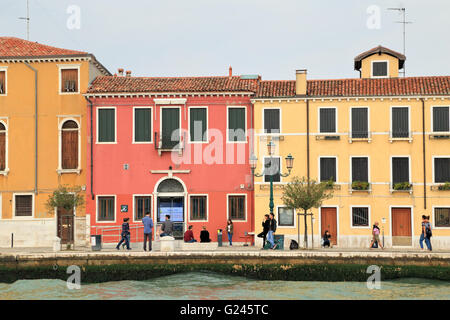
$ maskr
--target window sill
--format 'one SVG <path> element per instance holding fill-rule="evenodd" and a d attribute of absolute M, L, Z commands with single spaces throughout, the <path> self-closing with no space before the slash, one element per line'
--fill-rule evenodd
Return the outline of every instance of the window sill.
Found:
<path fill-rule="evenodd" d="M 408 190 L 397 190 L 391 189 L 390 192 L 391 194 L 396 193 L 407 193 L 412 194 L 413 192 L 412 188 Z"/>
<path fill-rule="evenodd" d="M 6 170 L 0 171 L 0 175 L 7 176 L 10 170 L 9 169 L 9 168 L 4 169 Z"/>
<path fill-rule="evenodd" d="M 349 193 L 352 194 L 354 192 L 365 192 L 369 194 L 373 191 L 370 189 L 355 189 L 349 188 Z"/>
<path fill-rule="evenodd" d="M 58 169 L 57 171 L 58 175 L 67 174 L 78 174 L 78 176 L 81 172 L 81 169 Z"/>
<path fill-rule="evenodd" d="M 450 132 L 433 132 L 429 135 L 429 139 L 434 139 L 438 140 L 443 139 L 450 139 Z"/>
<path fill-rule="evenodd" d="M 358 142 L 367 142 L 369 143 L 373 140 L 370 138 L 349 138 L 349 143 Z"/>
<path fill-rule="evenodd" d="M 318 133 L 316 136 L 316 140 L 326 140 L 331 141 L 336 140 L 340 140 L 340 136 L 339 134 L 335 134 L 331 133 L 330 134 L 324 133 Z"/>
<path fill-rule="evenodd" d="M 78 95 L 81 93 L 79 92 L 59 92 L 60 95 Z"/>
<path fill-rule="evenodd" d="M 413 140 L 413 138 L 412 137 L 398 138 L 390 137 L 389 140 L 390 143 L 393 143 L 395 141 L 408 141 L 410 144 Z"/>
<path fill-rule="evenodd" d="M 438 184 L 430 186 L 430 190 L 433 191 L 450 191 L 450 189 L 440 189 L 441 186 L 443 186 L 443 184 L 441 185 L 442 184 Z"/>

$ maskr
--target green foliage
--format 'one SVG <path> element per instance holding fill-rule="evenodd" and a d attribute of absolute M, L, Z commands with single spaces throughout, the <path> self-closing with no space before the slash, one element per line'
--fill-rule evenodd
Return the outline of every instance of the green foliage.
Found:
<path fill-rule="evenodd" d="M 408 182 L 400 182 L 402 183 L 397 183 L 393 185 L 394 190 L 410 190 L 412 186 L 413 185 Z"/>
<path fill-rule="evenodd" d="M 81 187 L 78 186 L 70 187 L 64 185 L 62 186 L 60 185 L 49 197 L 46 203 L 47 208 L 49 213 L 53 213 L 55 208 L 63 208 L 68 211 L 72 210 L 75 207 L 80 208 L 84 206 L 85 200 L 83 199 L 86 197 L 82 193 Z"/>
<path fill-rule="evenodd" d="M 439 185 L 438 189 L 441 190 L 450 190 L 450 182 L 445 182 L 444 184 L 440 185 Z"/>
<path fill-rule="evenodd" d="M 316 180 L 310 180 L 309 183 L 305 177 L 300 178 L 295 176 L 290 183 L 288 183 L 284 189 L 282 199 L 284 205 L 295 210 L 300 209 L 306 211 L 312 208 L 316 208 L 320 207 L 323 201 L 332 197 L 334 183 L 330 179 L 330 181 L 318 183 Z"/>
<path fill-rule="evenodd" d="M 362 181 L 356 181 L 352 182 L 352 189 L 355 190 L 368 190 L 370 185 L 368 182 Z"/>

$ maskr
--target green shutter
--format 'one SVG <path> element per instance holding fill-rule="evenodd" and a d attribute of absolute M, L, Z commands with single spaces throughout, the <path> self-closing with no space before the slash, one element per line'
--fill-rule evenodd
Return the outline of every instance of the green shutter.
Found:
<path fill-rule="evenodd" d="M 135 142 L 151 142 L 152 127 L 151 120 L 151 108 L 136 108 L 135 111 Z"/>
<path fill-rule="evenodd" d="M 207 141 L 207 138 L 205 133 L 207 129 L 207 110 L 204 108 L 190 108 L 190 140 L 193 141 Z M 196 125 L 196 123 L 198 128 L 199 124 L 200 121 L 201 123 L 201 131 L 197 130 L 198 132 L 195 131 Z"/>
<path fill-rule="evenodd" d="M 228 121 L 229 137 L 229 141 L 244 141 L 246 140 L 245 136 L 246 135 L 242 136 L 237 133 L 242 132 L 244 132 L 245 135 L 245 108 L 229 108 L 228 111 Z"/>
<path fill-rule="evenodd" d="M 115 109 L 98 109 L 98 115 L 99 119 L 98 120 L 98 142 L 115 142 Z"/>
<path fill-rule="evenodd" d="M 172 139 L 172 135 L 174 131 L 180 129 L 180 110 L 173 108 L 167 108 L 161 109 L 162 119 L 162 130 L 161 137 L 164 150 L 165 149 L 171 149 L 175 147 L 179 142 L 179 133 L 175 136 L 173 141 Z"/>

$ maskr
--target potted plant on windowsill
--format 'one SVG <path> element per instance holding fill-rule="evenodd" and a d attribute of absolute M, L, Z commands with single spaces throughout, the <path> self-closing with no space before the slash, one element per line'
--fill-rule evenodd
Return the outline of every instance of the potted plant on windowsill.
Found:
<path fill-rule="evenodd" d="M 397 191 L 410 191 L 412 187 L 412 184 L 408 182 L 401 182 L 399 183 L 395 183 L 393 187 L 394 190 Z"/>
<path fill-rule="evenodd" d="M 364 191 L 369 190 L 370 184 L 368 182 L 364 181 L 356 181 L 352 182 L 352 189 L 355 190 L 360 190 Z"/>
<path fill-rule="evenodd" d="M 438 190 L 446 191 L 450 190 L 450 182 L 445 182 L 445 183 L 438 186 Z"/>

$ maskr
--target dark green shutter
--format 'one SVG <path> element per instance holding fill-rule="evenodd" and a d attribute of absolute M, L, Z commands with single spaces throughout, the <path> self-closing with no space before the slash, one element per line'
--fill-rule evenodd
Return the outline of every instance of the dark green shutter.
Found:
<path fill-rule="evenodd" d="M 354 157 L 356 158 L 352 158 L 352 182 L 357 181 L 368 182 L 368 158 L 364 157 Z"/>
<path fill-rule="evenodd" d="M 407 182 L 409 182 L 409 159 L 407 158 L 392 158 L 393 184 Z"/>
<path fill-rule="evenodd" d="M 171 149 L 175 147 L 179 143 L 180 139 L 179 135 L 180 123 L 180 110 L 177 108 L 165 108 L 161 109 L 162 117 L 162 131 L 161 135 L 162 143 L 164 149 Z M 178 133 L 174 133 L 177 129 Z"/>
<path fill-rule="evenodd" d="M 395 138 L 408 138 L 409 136 L 409 109 L 406 107 L 396 107 L 392 108 L 392 137 Z"/>
<path fill-rule="evenodd" d="M 352 138 L 368 138 L 368 109 L 366 108 L 353 108 L 351 109 L 352 115 Z"/>
<path fill-rule="evenodd" d="M 280 133 L 280 110 L 278 109 L 265 109 L 264 112 L 264 128 L 266 133 Z"/>
<path fill-rule="evenodd" d="M 204 108 L 190 108 L 190 140 L 193 141 L 207 141 L 206 131 L 207 129 L 207 110 Z M 197 127 L 199 122 L 201 122 L 201 131 L 195 132 L 196 127 L 196 123 L 197 123 Z"/>
<path fill-rule="evenodd" d="M 136 108 L 135 111 L 135 142 L 151 142 L 152 129 L 151 116 L 151 108 Z"/>
<path fill-rule="evenodd" d="M 435 161 L 434 165 L 435 177 L 435 182 L 437 183 L 441 183 L 450 182 L 450 158 L 435 158 L 434 161 Z"/>
<path fill-rule="evenodd" d="M 336 159 L 334 158 L 320 158 L 320 181 L 323 182 L 331 180 L 335 182 L 336 182 Z"/>
<path fill-rule="evenodd" d="M 336 131 L 336 109 L 334 108 L 321 108 L 320 111 L 320 132 L 323 133 L 335 133 Z"/>
<path fill-rule="evenodd" d="M 245 134 L 245 108 L 229 108 L 228 111 L 228 121 L 229 137 L 229 141 L 246 141 Z M 241 133 L 243 132 L 244 134 Z"/>
<path fill-rule="evenodd" d="M 98 120 L 98 142 L 115 142 L 115 109 L 98 109 L 98 115 L 99 119 Z"/>
<path fill-rule="evenodd" d="M 433 107 L 433 131 L 436 132 L 448 132 L 450 131 L 449 126 L 450 117 L 449 116 L 449 107 Z"/>

